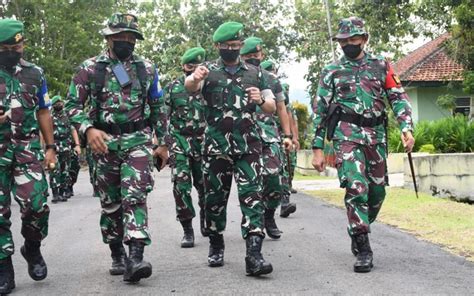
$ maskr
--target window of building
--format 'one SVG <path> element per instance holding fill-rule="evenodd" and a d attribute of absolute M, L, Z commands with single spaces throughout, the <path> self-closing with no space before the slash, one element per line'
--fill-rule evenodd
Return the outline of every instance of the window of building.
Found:
<path fill-rule="evenodd" d="M 467 97 L 462 97 L 464 98 L 456 98 L 455 100 L 456 104 L 456 108 L 454 110 L 454 114 L 459 114 L 457 113 L 464 114 L 465 116 L 469 116 L 470 115 L 471 107 L 471 98 Z"/>

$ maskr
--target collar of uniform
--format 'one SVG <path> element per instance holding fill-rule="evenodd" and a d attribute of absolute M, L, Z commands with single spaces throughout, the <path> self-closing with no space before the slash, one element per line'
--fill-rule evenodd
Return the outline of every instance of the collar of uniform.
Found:
<path fill-rule="evenodd" d="M 119 60 L 117 59 L 112 59 L 110 56 L 109 50 L 106 50 L 98 56 L 96 58 L 96 62 L 100 62 L 113 63 L 114 61 L 119 62 Z M 135 63 L 143 61 L 137 56 L 138 55 L 132 54 L 132 58 L 122 63 L 126 63 L 128 62 Z"/>
<path fill-rule="evenodd" d="M 344 54 L 341 59 L 341 64 L 348 64 L 354 66 L 359 66 L 363 65 L 367 63 L 369 59 L 372 59 L 372 56 L 368 53 L 364 51 L 364 55 L 362 59 L 360 61 L 348 59 Z"/>
<path fill-rule="evenodd" d="M 247 67 L 246 62 L 245 64 L 239 56 L 239 64 L 236 66 L 238 66 L 238 70 L 242 69 L 247 70 L 248 70 L 248 65 Z M 219 69 L 224 70 L 226 66 L 221 58 L 219 58 L 216 63 L 219 68 Z"/>

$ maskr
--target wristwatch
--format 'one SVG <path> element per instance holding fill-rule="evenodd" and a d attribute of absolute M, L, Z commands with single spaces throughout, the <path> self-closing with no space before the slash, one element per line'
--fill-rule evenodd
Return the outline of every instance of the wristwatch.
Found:
<path fill-rule="evenodd" d="M 256 104 L 259 106 L 261 106 L 266 102 L 264 98 L 262 96 L 261 99 L 261 103 Z"/>
<path fill-rule="evenodd" d="M 50 149 L 53 149 L 55 152 L 57 149 L 57 148 L 55 144 L 47 144 L 46 146 L 45 144 L 45 148 L 46 150 Z"/>

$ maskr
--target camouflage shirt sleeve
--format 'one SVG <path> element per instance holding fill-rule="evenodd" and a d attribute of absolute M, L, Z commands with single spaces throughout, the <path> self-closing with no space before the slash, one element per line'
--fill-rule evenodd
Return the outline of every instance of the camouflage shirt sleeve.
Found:
<path fill-rule="evenodd" d="M 83 136 L 88 128 L 93 126 L 93 121 L 89 117 L 88 113 L 84 111 L 85 105 L 89 103 L 90 91 L 89 75 L 87 66 L 83 64 L 74 76 L 70 84 L 65 106 L 65 109 L 69 117 L 71 122 L 79 133 Z"/>
<path fill-rule="evenodd" d="M 325 68 L 324 68 L 321 74 L 319 83 L 317 93 L 311 104 L 314 115 L 313 124 L 316 130 L 312 146 L 313 149 L 324 149 L 324 142 L 326 134 L 326 128 L 319 126 L 324 119 L 328 111 L 328 105 L 334 95 L 333 90 L 332 72 Z"/>
<path fill-rule="evenodd" d="M 259 86 L 261 93 L 262 97 L 265 99 L 275 99 L 275 95 L 273 93 L 269 79 L 270 78 L 266 75 L 264 75 L 263 71 L 259 68 L 258 74 L 259 80 Z"/>
<path fill-rule="evenodd" d="M 387 74 L 385 82 L 385 90 L 387 94 L 388 101 L 399 124 L 401 132 L 413 131 L 412 114 L 412 108 L 410 104 L 408 96 L 405 91 L 401 84 L 401 82 L 397 75 L 394 72 L 392 67 L 388 61 L 386 63 L 387 70 Z"/>
<path fill-rule="evenodd" d="M 167 120 L 168 118 L 167 114 L 168 110 L 163 97 L 163 91 L 161 88 L 159 80 L 159 74 L 157 69 L 153 66 L 153 72 L 152 79 L 148 93 L 148 103 L 150 107 L 150 118 L 149 118 L 155 132 L 158 141 L 157 145 L 166 145 L 166 139 L 168 132 L 168 124 Z"/>

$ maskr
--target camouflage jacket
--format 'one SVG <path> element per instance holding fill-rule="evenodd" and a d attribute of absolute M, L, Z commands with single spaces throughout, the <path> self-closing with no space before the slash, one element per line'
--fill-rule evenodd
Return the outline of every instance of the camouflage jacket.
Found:
<path fill-rule="evenodd" d="M 412 130 L 411 108 L 408 97 L 389 63 L 382 57 L 366 53 L 363 59 L 359 61 L 353 61 L 343 57 L 337 62 L 327 65 L 322 71 L 316 98 L 312 103 L 314 115 L 314 126 L 319 126 L 323 119 L 327 114 L 329 103 L 336 103 L 354 112 L 367 118 L 374 118 L 384 115 L 386 111 L 386 99 L 393 110 L 402 131 Z M 385 129 L 383 124 L 372 127 L 363 127 L 347 122 L 339 121 L 336 127 L 333 139 L 350 141 L 366 145 L 372 145 L 386 142 Z M 326 128 L 317 129 L 313 143 L 313 148 L 323 148 Z"/>
<path fill-rule="evenodd" d="M 204 130 L 206 125 L 203 116 L 203 109 L 200 95 L 190 95 L 184 87 L 185 75 L 168 84 L 165 88 L 165 104 L 168 110 L 169 123 L 170 147 L 170 152 L 191 155 L 200 155 L 202 143 L 204 135 Z"/>
<path fill-rule="evenodd" d="M 279 117 L 275 114 L 271 114 L 263 112 L 260 107 L 257 106 L 257 120 L 258 128 L 263 143 L 278 143 L 281 141 L 279 133 L 280 126 L 280 122 Z M 280 102 L 285 100 L 282 87 L 278 78 L 275 74 L 264 70 L 262 71 L 268 82 L 270 88 L 274 94 L 276 103 Z"/>
<path fill-rule="evenodd" d="M 129 86 L 121 88 L 111 69 L 112 66 L 118 64 L 118 60 L 109 58 L 108 51 L 83 62 L 72 80 L 65 106 L 72 123 L 83 137 L 87 129 L 97 123 L 108 124 L 123 124 L 147 119 L 151 125 L 140 131 L 118 135 L 110 135 L 112 139 L 107 142 L 109 150 L 126 149 L 151 142 L 152 136 L 152 127 L 155 132 L 160 145 L 164 144 L 167 126 L 166 114 L 161 112 L 163 107 L 162 92 L 160 88 L 158 70 L 148 61 L 135 55 L 123 64 L 132 82 Z M 96 64 L 100 62 L 107 63 L 105 74 L 105 81 L 100 101 L 97 97 L 95 74 Z M 143 63 L 146 70 L 146 94 L 142 94 L 142 89 L 137 72 L 138 63 Z"/>
<path fill-rule="evenodd" d="M 54 137 L 54 140 L 57 147 L 57 152 L 66 152 L 71 150 L 73 141 L 72 134 L 72 130 L 73 128 L 67 115 L 64 110 L 58 111 L 53 109 L 52 113 Z"/>
<path fill-rule="evenodd" d="M 9 165 L 14 159 L 18 163 L 27 163 L 31 162 L 35 159 L 42 159 L 43 155 L 41 149 L 37 112 L 41 109 L 49 108 L 50 104 L 45 77 L 40 67 L 20 59 L 20 63 L 14 67 L 12 74 L 0 68 L 0 98 L 1 106 L 7 115 L 7 121 L 0 125 L 0 165 Z"/>
<path fill-rule="evenodd" d="M 256 113 L 256 104 L 249 101 L 248 95 L 245 90 L 250 87 L 258 87 L 262 92 L 262 96 L 267 97 L 274 97 L 260 68 L 240 62 L 236 67 L 226 67 L 219 58 L 217 61 L 205 63 L 209 70 L 209 75 L 203 82 L 201 91 L 203 96 L 203 104 L 204 116 L 207 124 L 205 132 L 203 154 L 220 155 L 218 154 L 236 155 L 257 153 L 261 153 L 262 145 L 256 122 L 255 111 Z"/>

